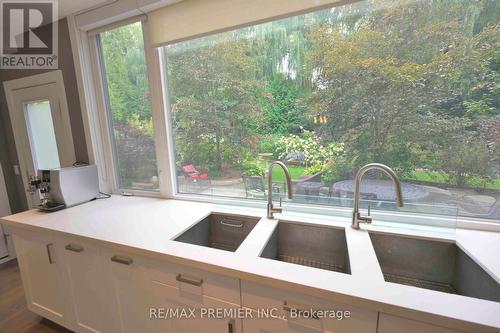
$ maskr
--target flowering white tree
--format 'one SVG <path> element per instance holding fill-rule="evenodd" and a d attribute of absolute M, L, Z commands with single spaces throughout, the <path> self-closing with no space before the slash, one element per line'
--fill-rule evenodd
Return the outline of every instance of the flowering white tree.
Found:
<path fill-rule="evenodd" d="M 280 159 L 285 159 L 290 153 L 302 153 L 304 156 L 304 162 L 308 165 L 312 165 L 325 163 L 331 161 L 336 157 L 341 155 L 344 151 L 344 147 L 343 143 L 331 142 L 325 146 L 321 144 L 321 140 L 313 131 L 303 130 L 303 134 L 301 136 L 292 134 L 280 137 L 277 147 L 277 154 Z"/>

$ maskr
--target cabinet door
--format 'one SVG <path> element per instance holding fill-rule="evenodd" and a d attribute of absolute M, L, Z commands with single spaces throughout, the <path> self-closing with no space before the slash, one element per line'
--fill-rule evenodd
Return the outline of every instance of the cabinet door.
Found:
<path fill-rule="evenodd" d="M 60 252 L 64 253 L 65 264 L 69 278 L 69 286 L 71 291 L 74 309 L 75 323 L 79 332 L 118 332 L 118 313 L 116 305 L 114 303 L 111 279 L 106 269 L 105 264 L 99 254 L 99 247 L 77 241 L 64 239 L 59 243 L 61 248 Z"/>
<path fill-rule="evenodd" d="M 152 301 L 151 290 L 147 270 L 143 264 L 144 259 L 142 257 L 105 249 L 107 250 L 103 250 L 102 257 L 108 269 L 108 273 L 111 277 L 112 289 L 115 296 L 115 303 L 119 313 L 119 319 L 120 323 L 119 332 L 128 333 L 147 332 L 151 332 L 152 322 L 149 318 L 149 310 L 152 306 Z"/>
<path fill-rule="evenodd" d="M 241 319 L 236 318 L 239 305 L 228 303 L 211 297 L 203 296 L 196 289 L 202 288 L 202 285 L 197 286 L 189 285 L 184 288 L 179 288 L 167 285 L 157 281 L 151 281 L 154 298 L 153 307 L 158 312 L 152 317 L 153 329 L 151 332 L 158 333 L 172 332 L 173 333 L 206 332 L 229 333 L 237 333 L 242 332 L 242 328 Z"/>
<path fill-rule="evenodd" d="M 63 257 L 59 250 L 57 245 L 53 239 L 35 234 L 25 232 L 13 234 L 14 243 L 16 250 L 28 308 L 32 311 L 40 315 L 64 326 L 68 326 L 71 323 L 69 318 L 71 305 L 65 295 L 67 295 L 67 287 L 63 261 Z"/>

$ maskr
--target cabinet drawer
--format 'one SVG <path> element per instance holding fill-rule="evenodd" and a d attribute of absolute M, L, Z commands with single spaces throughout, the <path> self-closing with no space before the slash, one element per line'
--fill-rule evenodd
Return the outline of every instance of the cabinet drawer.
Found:
<path fill-rule="evenodd" d="M 377 312 L 354 307 L 331 299 L 318 298 L 284 289 L 279 289 L 266 286 L 245 281 L 241 281 L 242 305 L 256 310 L 267 309 L 277 309 L 278 315 L 283 317 L 287 322 L 286 326 L 302 326 L 317 330 L 321 332 L 334 332 L 338 333 L 347 332 L 361 332 L 365 333 L 376 332 L 377 328 Z M 316 310 L 324 310 L 324 312 L 313 312 Z M 346 311 L 350 312 L 347 319 Z"/>
<path fill-rule="evenodd" d="M 239 279 L 201 270 L 183 265 L 175 264 L 167 262 L 154 261 L 149 265 L 150 270 L 149 274 L 152 281 L 156 281 L 179 289 L 179 290 L 188 292 L 194 295 L 197 294 L 201 297 L 207 296 L 235 304 L 241 305 L 240 294 Z"/>
<path fill-rule="evenodd" d="M 117 273 L 127 274 L 131 271 L 130 268 L 140 268 L 144 279 L 148 281 L 154 281 L 196 294 L 203 296 L 207 296 L 235 304 L 241 305 L 240 294 L 239 279 L 190 267 L 185 265 L 176 264 L 166 261 L 154 259 L 121 251 L 107 250 L 106 254 L 112 262 L 112 265 Z"/>
<path fill-rule="evenodd" d="M 194 293 L 161 283 L 157 281 L 151 281 L 151 288 L 154 298 L 152 306 L 156 311 L 149 314 L 152 327 L 151 332 L 205 332 L 236 333 L 241 332 L 242 321 L 238 317 L 239 305 L 229 303 L 207 296 L 202 296 L 198 293 Z M 159 312 L 163 310 L 163 315 Z"/>
<path fill-rule="evenodd" d="M 176 304 L 180 307 L 201 308 L 230 308 L 239 309 L 240 305 L 222 301 L 216 298 L 208 296 L 202 296 L 198 293 L 167 285 L 157 281 L 151 281 L 151 290 L 153 291 L 154 299 L 154 306 L 161 306 L 164 301 L 172 304 Z"/>
<path fill-rule="evenodd" d="M 407 333 L 459 333 L 461 332 L 450 329 L 438 326 L 436 326 L 426 323 L 386 314 L 380 312 L 378 333 L 398 333 L 402 332 Z"/>

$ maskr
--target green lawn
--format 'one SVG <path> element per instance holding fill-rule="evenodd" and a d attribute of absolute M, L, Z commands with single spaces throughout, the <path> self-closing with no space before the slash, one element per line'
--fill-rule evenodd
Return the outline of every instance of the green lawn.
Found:
<path fill-rule="evenodd" d="M 431 182 L 442 184 L 450 184 L 449 176 L 444 173 L 435 171 L 416 170 L 409 173 L 402 174 L 400 178 L 403 180 L 413 180 Z M 495 179 L 487 181 L 481 179 L 476 177 L 473 177 L 467 180 L 467 184 L 472 186 L 488 188 L 495 189 L 500 189 L 500 178 Z"/>
<path fill-rule="evenodd" d="M 302 166 L 298 166 L 288 165 L 287 167 L 290 173 L 293 180 L 299 179 L 303 174 L 306 168 Z M 275 167 L 273 171 L 273 181 L 279 182 L 283 182 L 285 180 L 284 173 L 280 167 Z"/>
<path fill-rule="evenodd" d="M 414 180 L 432 182 L 438 183 L 442 183 L 444 184 L 449 183 L 449 177 L 445 173 L 434 171 L 417 170 L 410 172 L 400 175 L 401 180 Z"/>

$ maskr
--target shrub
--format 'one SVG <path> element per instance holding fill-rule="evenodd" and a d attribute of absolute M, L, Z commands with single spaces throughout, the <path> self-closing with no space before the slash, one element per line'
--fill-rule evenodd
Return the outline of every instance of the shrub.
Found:
<path fill-rule="evenodd" d="M 242 164 L 242 174 L 248 176 L 262 176 L 262 178 L 265 174 L 265 168 L 259 164 L 252 161 L 244 161 Z"/>
<path fill-rule="evenodd" d="M 315 164 L 305 169 L 304 172 L 305 175 L 314 175 L 322 171 L 323 169 L 323 165 L 319 164 Z"/>
<path fill-rule="evenodd" d="M 476 177 L 484 179 L 494 174 L 494 170 L 487 146 L 481 143 L 461 142 L 452 145 L 441 151 L 438 155 L 440 169 L 449 175 L 452 182 L 457 185 L 463 185 L 467 183 L 469 179 Z"/>
<path fill-rule="evenodd" d="M 343 153 L 344 149 L 344 144 L 332 142 L 325 146 L 320 143 L 320 139 L 313 131 L 303 130 L 303 134 L 301 136 L 292 134 L 285 136 L 281 136 L 276 147 L 276 153 L 280 159 L 285 159 L 288 154 L 299 152 L 304 153 L 305 163 L 311 165 L 324 163 L 332 160 Z"/>
<path fill-rule="evenodd" d="M 222 168 L 221 170 L 215 158 L 220 155 L 222 166 L 233 165 L 238 158 L 240 151 L 235 152 L 234 147 L 228 144 L 225 140 L 221 140 L 220 145 L 220 151 L 217 155 L 217 148 L 214 137 L 211 135 L 205 135 L 203 134 L 198 136 L 195 140 L 186 140 L 182 137 L 176 137 L 176 159 L 181 163 L 188 162 L 200 167 L 209 169 L 209 174 L 214 177 L 219 177 L 222 173 Z"/>
<path fill-rule="evenodd" d="M 257 148 L 258 153 L 271 153 L 275 154 L 277 150 L 278 140 L 279 140 L 279 136 L 273 135 L 267 135 L 260 137 L 260 140 L 258 141 Z"/>
<path fill-rule="evenodd" d="M 334 161 L 329 163 L 324 166 L 322 177 L 322 182 L 327 183 L 331 183 L 343 180 L 352 178 L 355 165 L 356 158 L 348 158 L 345 156 L 341 156 Z"/>
<path fill-rule="evenodd" d="M 137 117 L 133 117 L 127 122 L 117 121 L 114 126 L 114 134 L 119 160 L 119 165 L 122 185 L 129 186 L 135 181 L 150 181 L 151 177 L 157 175 L 156 159 L 152 129 L 152 122 L 151 118 L 142 120 Z"/>

